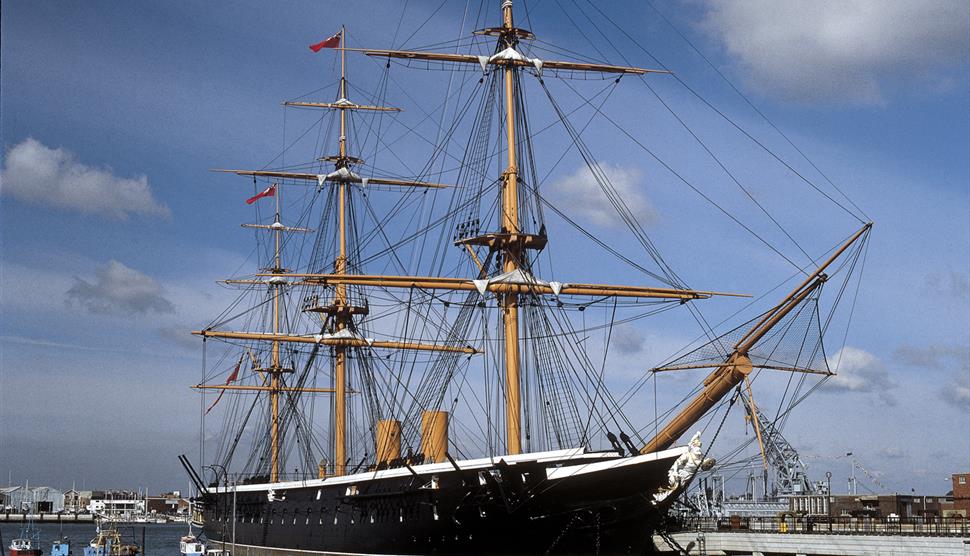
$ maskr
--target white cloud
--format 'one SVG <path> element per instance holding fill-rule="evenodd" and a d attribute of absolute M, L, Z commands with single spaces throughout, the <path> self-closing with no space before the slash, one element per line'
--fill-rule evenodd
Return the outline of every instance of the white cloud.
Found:
<path fill-rule="evenodd" d="M 879 450 L 878 455 L 881 459 L 902 459 L 908 457 L 910 451 L 901 449 L 898 445 L 891 445 L 885 446 Z"/>
<path fill-rule="evenodd" d="M 603 192 L 588 167 L 582 166 L 573 173 L 556 180 L 549 188 L 565 213 L 576 216 L 602 227 L 619 228 L 623 226 L 618 214 Z M 656 212 L 643 192 L 642 173 L 638 168 L 606 164 L 599 164 L 607 178 L 634 216 L 644 225 L 657 221 Z"/>
<path fill-rule="evenodd" d="M 194 327 L 188 324 L 175 324 L 175 325 L 160 327 L 158 330 L 158 335 L 165 340 L 184 349 L 192 351 L 199 351 L 201 344 L 201 340 L 198 336 L 193 336 L 190 332 Z"/>
<path fill-rule="evenodd" d="M 611 345 L 620 355 L 629 355 L 641 352 L 644 348 L 645 338 L 644 334 L 634 326 L 627 324 L 623 324 L 613 328 L 611 335 Z"/>
<path fill-rule="evenodd" d="M 880 359 L 874 355 L 862 349 L 846 346 L 828 359 L 829 367 L 837 374 L 826 381 L 823 385 L 823 389 L 834 392 L 846 392 L 877 393 L 887 403 L 894 404 L 895 400 L 888 392 L 896 387 L 896 383 L 891 379 L 888 372 Z"/>
<path fill-rule="evenodd" d="M 941 389 L 940 394 L 942 399 L 956 408 L 970 413 L 970 366 L 962 370 L 964 371 L 958 373 Z"/>
<path fill-rule="evenodd" d="M 935 272 L 927 274 L 924 279 L 926 288 L 932 295 L 948 297 L 952 297 L 958 299 L 970 299 L 970 277 L 967 273 L 949 271 L 951 272 Z"/>
<path fill-rule="evenodd" d="M 708 0 L 704 25 L 724 46 L 752 87 L 764 93 L 802 102 L 837 101 L 871 104 L 884 102 L 885 88 L 890 79 L 913 87 L 940 88 L 953 78 L 944 72 L 951 67 L 965 67 L 970 41 L 970 4 L 964 0 L 789 0 L 782 2 L 771 0 Z"/>
<path fill-rule="evenodd" d="M 894 357 L 898 360 L 906 364 L 917 367 L 935 369 L 943 368 L 954 362 L 970 367 L 970 345 L 963 345 L 933 344 L 923 347 L 904 344 L 895 350 Z"/>
<path fill-rule="evenodd" d="M 76 303 L 94 313 L 129 315 L 135 313 L 175 313 L 174 304 L 166 298 L 162 286 L 152 278 L 117 261 L 111 259 L 107 265 L 97 270 L 95 283 L 91 283 L 79 278 L 75 278 L 75 284 L 66 292 L 68 303 Z"/>
<path fill-rule="evenodd" d="M 62 148 L 51 149 L 33 138 L 28 138 L 7 151 L 3 170 L 0 176 L 0 193 L 27 202 L 100 215 L 118 219 L 125 219 L 131 214 L 142 214 L 156 216 L 169 216 L 169 209 L 153 197 L 147 177 L 124 178 L 115 175 L 110 168 L 96 168 L 80 162 L 76 154 Z"/>

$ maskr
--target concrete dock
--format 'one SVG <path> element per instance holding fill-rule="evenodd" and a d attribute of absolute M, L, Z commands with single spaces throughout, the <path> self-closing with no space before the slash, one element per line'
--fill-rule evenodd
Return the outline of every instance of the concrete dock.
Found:
<path fill-rule="evenodd" d="M 901 520 L 897 519 L 813 519 L 780 518 L 776 519 L 724 520 L 695 520 L 684 523 L 678 530 L 670 530 L 654 537 L 654 545 L 658 553 L 706 556 L 750 555 L 795 556 L 896 556 L 908 555 L 970 556 L 970 521 L 962 519 Z"/>
<path fill-rule="evenodd" d="M 53 513 L 37 514 L 11 513 L 0 513 L 0 522 L 24 522 L 30 519 L 36 522 L 42 522 L 46 523 L 51 522 L 77 523 L 94 522 L 94 514 Z"/>
<path fill-rule="evenodd" d="M 720 556 L 735 555 L 811 556 L 815 555 L 836 556 L 900 556 L 904 555 L 921 556 L 929 555 L 942 556 L 970 556 L 970 538 L 917 536 L 877 535 L 861 535 L 785 534 L 718 532 L 709 533 L 691 532 L 681 532 L 668 535 L 690 555 Z M 660 554 L 679 554 L 677 547 L 663 538 L 655 537 L 655 547 Z"/>

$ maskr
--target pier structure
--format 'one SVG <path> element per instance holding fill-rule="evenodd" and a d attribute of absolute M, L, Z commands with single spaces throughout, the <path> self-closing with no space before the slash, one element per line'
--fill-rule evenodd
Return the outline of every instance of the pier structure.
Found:
<path fill-rule="evenodd" d="M 779 517 L 775 518 L 693 519 L 683 523 L 680 529 L 655 535 L 653 541 L 656 552 L 660 554 L 685 554 L 703 556 L 762 556 L 902 556 L 907 555 L 970 556 L 970 520 L 961 518 L 913 519 L 886 518 L 879 519 Z"/>
<path fill-rule="evenodd" d="M 48 522 L 81 523 L 92 523 L 96 520 L 94 514 L 88 513 L 72 513 L 68 512 L 54 513 L 27 514 L 21 513 L 5 512 L 0 514 L 0 523 L 5 522 L 22 523 L 27 521 L 28 519 L 37 522 L 50 523 Z"/>

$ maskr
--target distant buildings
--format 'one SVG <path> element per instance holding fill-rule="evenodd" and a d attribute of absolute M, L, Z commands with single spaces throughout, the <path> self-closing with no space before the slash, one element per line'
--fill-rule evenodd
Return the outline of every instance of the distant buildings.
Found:
<path fill-rule="evenodd" d="M 72 489 L 63 492 L 55 488 L 44 486 L 26 488 L 22 486 L 0 487 L 0 513 L 17 513 L 48 514 L 65 512 L 70 513 L 91 513 L 126 520 L 154 515 L 160 517 L 171 517 L 188 515 L 189 502 L 177 491 L 157 496 L 144 496 L 138 492 L 117 490 L 101 491 L 87 491 Z"/>
<path fill-rule="evenodd" d="M 964 517 L 970 517 L 970 473 L 952 474 L 952 505 L 951 512 L 955 515 L 960 515 Z"/>
<path fill-rule="evenodd" d="M 833 497 L 832 508 L 832 516 L 876 517 L 883 518 L 893 516 L 904 518 L 941 517 L 947 504 L 946 496 L 887 494 L 889 495 L 850 495 Z"/>
<path fill-rule="evenodd" d="M 19 486 L 0 488 L 0 504 L 4 511 L 39 513 L 56 513 L 64 510 L 64 492 L 54 488 L 43 486 L 26 488 Z"/>
<path fill-rule="evenodd" d="M 64 508 L 66 512 L 75 513 L 84 512 L 90 502 L 92 491 L 79 491 L 73 488 L 64 492 Z"/>
<path fill-rule="evenodd" d="M 146 501 L 137 493 L 130 491 L 93 491 L 89 503 L 86 508 L 89 513 L 127 518 L 146 513 Z"/>
<path fill-rule="evenodd" d="M 187 514 L 189 510 L 189 503 L 187 499 L 182 498 L 179 491 L 164 494 L 160 496 L 150 496 L 146 498 L 147 503 L 146 510 L 150 514 L 174 516 Z"/>
<path fill-rule="evenodd" d="M 952 474 L 953 491 L 943 496 L 910 494 L 860 495 L 820 495 L 792 496 L 789 500 L 789 510 L 794 513 L 804 515 L 843 517 L 863 517 L 884 518 L 892 516 L 903 518 L 970 517 L 970 473 Z"/>

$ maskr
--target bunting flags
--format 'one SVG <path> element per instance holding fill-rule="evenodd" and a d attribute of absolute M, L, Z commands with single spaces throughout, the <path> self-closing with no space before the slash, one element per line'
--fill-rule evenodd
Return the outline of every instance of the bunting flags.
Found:
<path fill-rule="evenodd" d="M 241 356 L 233 372 L 231 373 L 226 382 L 225 385 L 228 385 L 237 380 L 239 371 L 243 360 L 243 356 Z M 205 412 L 206 416 L 219 402 L 225 393 L 225 389 L 221 389 L 219 394 L 215 401 L 211 404 Z"/>
<path fill-rule="evenodd" d="M 265 197 L 271 197 L 275 195 L 276 191 L 276 184 L 274 184 L 269 187 L 263 191 L 252 197 L 246 200 L 246 204 L 252 204 L 258 200 Z"/>
<path fill-rule="evenodd" d="M 318 43 L 308 46 L 314 52 L 318 52 L 325 48 L 338 48 L 340 45 L 340 32 Z"/>

